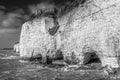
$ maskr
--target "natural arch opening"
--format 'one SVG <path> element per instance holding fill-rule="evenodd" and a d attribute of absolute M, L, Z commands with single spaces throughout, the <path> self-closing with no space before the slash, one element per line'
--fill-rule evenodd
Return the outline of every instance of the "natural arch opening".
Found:
<path fill-rule="evenodd" d="M 64 60 L 63 54 L 61 50 L 57 50 L 56 54 L 53 59 L 56 60 Z"/>
<path fill-rule="evenodd" d="M 84 60 L 83 64 L 85 65 L 95 63 L 101 63 L 100 59 L 96 54 L 96 52 L 86 52 L 84 56 Z"/>

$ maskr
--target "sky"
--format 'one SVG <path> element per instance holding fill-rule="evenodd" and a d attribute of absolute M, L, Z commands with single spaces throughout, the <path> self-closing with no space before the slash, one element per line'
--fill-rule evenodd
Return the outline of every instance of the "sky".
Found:
<path fill-rule="evenodd" d="M 65 4 L 65 1 L 71 1 L 69 0 L 0 0 L 0 48 L 12 48 L 15 43 L 19 41 L 20 31 L 21 33 L 21 27 L 24 22 L 28 19 L 30 18 L 30 16 L 42 1 L 48 2 L 52 2 L 51 1 L 56 5 L 59 6 L 63 6 L 61 5 Z"/>
<path fill-rule="evenodd" d="M 27 18 L 29 18 L 29 15 L 30 11 L 28 7 L 30 4 L 31 6 L 32 0 L 31 2 L 27 2 L 27 0 L 0 0 L 0 48 L 12 48 L 14 44 L 15 43 L 19 41 L 20 31 L 21 33 L 21 27 L 23 23 L 24 23 Z M 37 2 L 32 3 L 34 4 Z M 35 1 L 37 0 L 33 0 Z"/>
<path fill-rule="evenodd" d="M 31 11 L 29 7 L 37 4 L 41 2 L 38 0 L 0 0 L 0 48 L 12 48 L 15 43 L 19 41 L 20 31 L 21 33 L 21 27 L 24 22 L 28 19 L 30 14 L 31 14 Z"/>

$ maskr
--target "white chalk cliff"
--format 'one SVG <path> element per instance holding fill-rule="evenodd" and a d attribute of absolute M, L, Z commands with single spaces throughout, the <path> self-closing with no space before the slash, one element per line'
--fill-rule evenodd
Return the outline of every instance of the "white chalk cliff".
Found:
<path fill-rule="evenodd" d="M 86 52 L 95 51 L 99 58 L 100 58 L 102 66 L 106 66 L 107 65 L 115 68 L 119 68 L 118 57 L 120 53 L 120 7 L 120 0 L 87 0 L 85 4 L 81 5 L 81 3 L 79 6 L 75 8 L 71 11 L 60 17 L 58 20 L 60 27 L 58 31 L 59 33 L 59 31 L 61 32 L 56 35 L 59 35 L 58 38 L 57 42 L 56 40 L 56 45 L 59 45 L 59 47 L 63 53 L 64 57 L 64 59 L 69 58 L 67 59 L 71 59 L 71 55 L 75 54 L 75 61 L 79 63 L 77 64 L 83 64 L 84 58 L 84 53 Z M 56 37 L 57 36 L 50 36 L 50 35 L 45 28 L 45 19 L 43 18 L 44 19 L 39 19 L 31 21 L 29 21 L 23 24 L 20 39 L 20 56 L 30 57 L 39 53 L 46 55 L 47 51 L 50 50 L 54 50 L 54 48 L 53 46 L 55 45 L 54 41 Z M 49 25 L 50 26 L 53 24 Z"/>
<path fill-rule="evenodd" d="M 83 64 L 84 58 L 84 54 L 85 52 L 96 51 L 96 53 L 100 59 L 103 67 L 107 65 L 112 67 L 117 68 L 119 67 L 118 58 L 118 57 L 120 53 L 120 14 L 120 0 L 87 0 L 87 2 L 82 6 L 80 5 L 71 11 L 60 18 L 59 17 L 59 22 L 60 26 L 64 28 L 64 30 L 62 34 L 61 33 L 62 41 L 62 46 L 61 46 L 64 57 L 71 59 L 71 55 L 73 54 L 77 57 L 76 58 L 75 60 L 80 64 Z"/>
<path fill-rule="evenodd" d="M 50 53 L 52 50 L 54 53 L 54 37 L 49 35 L 48 31 L 47 30 L 47 26 L 53 26 L 52 21 L 54 20 L 50 18 L 45 17 L 47 18 L 43 17 L 45 18 L 35 19 L 32 21 L 25 22 L 22 27 L 22 29 L 20 39 L 20 56 L 23 57 L 29 57 L 36 56 L 38 54 L 42 54 L 42 56 L 43 56 Z M 46 25 L 45 22 L 46 24 L 45 20 L 46 21 L 50 22 L 49 21 L 51 22 L 49 24 L 51 25 Z"/>
<path fill-rule="evenodd" d="M 15 53 L 19 53 L 20 49 L 19 47 L 19 43 L 17 43 L 13 46 L 13 50 Z"/>

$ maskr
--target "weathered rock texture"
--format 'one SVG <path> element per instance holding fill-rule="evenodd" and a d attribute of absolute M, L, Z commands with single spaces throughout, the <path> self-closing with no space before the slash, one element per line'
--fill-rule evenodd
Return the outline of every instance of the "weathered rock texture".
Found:
<path fill-rule="evenodd" d="M 115 68 L 119 67 L 118 62 L 118 58 L 120 50 L 120 44 L 119 46 L 120 40 L 120 0 L 87 0 L 87 2 L 82 6 L 80 5 L 68 13 L 59 18 L 59 23 L 61 27 L 62 29 L 63 27 L 63 32 L 61 29 L 61 40 L 62 42 L 61 49 L 63 53 L 65 59 L 73 60 L 73 59 L 80 64 L 83 64 L 84 58 L 84 53 L 88 52 L 95 51 L 99 58 L 100 58 L 102 65 L 102 66 L 106 66 L 107 65 Z M 74 58 L 71 56 L 72 54 L 74 57 Z"/>
<path fill-rule="evenodd" d="M 41 55 L 46 55 L 46 54 L 49 50 L 54 51 L 54 46 L 56 43 L 58 49 L 60 48 L 63 53 L 64 57 L 64 59 L 70 60 L 76 62 L 80 64 L 83 64 L 84 60 L 84 54 L 87 52 L 96 52 L 97 55 L 100 59 L 103 67 L 107 65 L 112 67 L 117 68 L 119 67 L 118 60 L 118 58 L 120 50 L 120 45 L 119 47 L 120 39 L 120 1 L 118 0 L 86 0 L 86 2 L 85 4 L 81 6 L 81 4 L 77 7 L 75 8 L 71 11 L 59 17 L 58 21 L 60 26 L 57 36 L 50 36 L 50 35 L 47 28 L 49 26 L 50 27 L 52 27 L 53 24 L 48 24 L 45 22 L 45 18 L 40 19 L 36 19 L 32 21 L 29 21 L 24 24 L 23 23 L 22 30 L 20 40 L 20 55 L 30 57 L 39 53 L 43 54 Z M 50 23 L 53 23 L 51 18 L 46 20 L 50 20 Z M 55 41 L 54 37 L 58 39 Z M 46 26 L 47 25 L 48 25 L 47 27 Z"/>
<path fill-rule="evenodd" d="M 49 35 L 48 29 L 51 27 L 53 27 L 53 19 L 51 18 L 46 17 L 42 17 L 40 18 L 32 20 L 34 21 L 29 21 L 23 24 L 20 38 L 20 56 L 25 57 L 29 57 L 36 56 L 38 54 L 42 54 L 42 55 L 44 58 L 47 54 L 48 56 L 50 52 L 50 54 L 53 53 L 54 53 L 55 47 L 54 42 L 55 44 L 55 40 L 53 36 Z"/>

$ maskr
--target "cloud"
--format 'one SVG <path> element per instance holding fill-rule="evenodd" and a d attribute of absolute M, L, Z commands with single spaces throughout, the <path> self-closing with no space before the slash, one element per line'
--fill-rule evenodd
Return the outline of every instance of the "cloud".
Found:
<path fill-rule="evenodd" d="M 7 27 L 10 28 L 8 27 L 13 28 L 20 27 L 22 23 L 22 20 L 20 18 L 23 16 L 17 13 L 7 13 L 6 17 L 5 15 L 3 22 L 2 20 L 2 25 L 3 27 Z"/>
<path fill-rule="evenodd" d="M 5 12 L 5 10 L 0 9 L 0 29 L 3 28 L 17 28 L 21 27 L 24 21 L 26 20 L 27 16 L 24 11 L 23 9 L 17 9 L 13 11 L 9 12 Z M 5 7 L 4 9 L 6 9 Z"/>
<path fill-rule="evenodd" d="M 0 29 L 0 34 L 11 33 L 13 33 L 17 31 L 16 29 Z"/>
<path fill-rule="evenodd" d="M 37 12 L 35 11 L 47 9 L 51 9 L 55 7 L 55 6 L 54 2 L 50 1 L 45 1 L 47 2 L 44 1 L 42 2 L 37 4 L 31 5 L 28 6 L 28 8 L 31 14 L 33 14 Z"/>
<path fill-rule="evenodd" d="M 5 7 L 0 5 L 0 9 L 5 10 L 6 8 Z"/>

